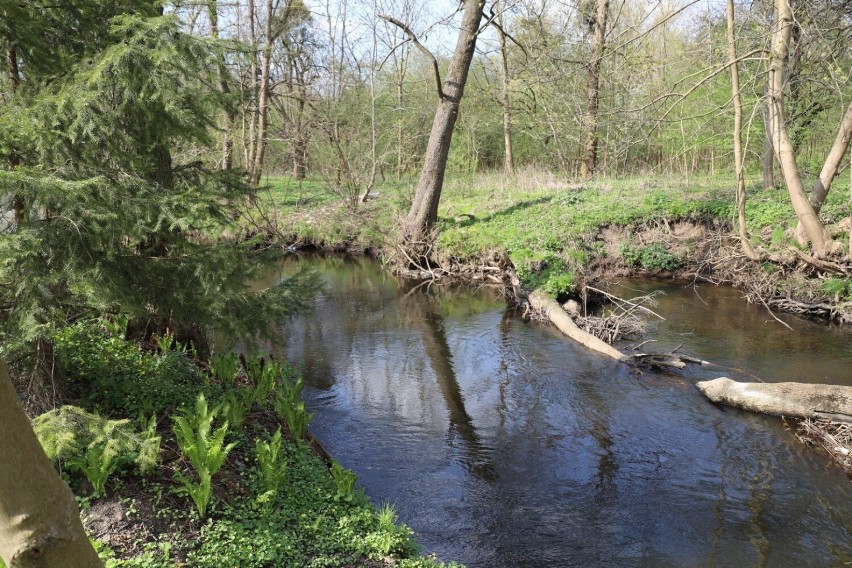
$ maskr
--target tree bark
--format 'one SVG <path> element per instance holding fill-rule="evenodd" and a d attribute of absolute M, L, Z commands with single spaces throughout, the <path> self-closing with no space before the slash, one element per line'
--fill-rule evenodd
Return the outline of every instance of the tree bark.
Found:
<path fill-rule="evenodd" d="M 500 45 L 502 69 L 501 83 L 503 114 L 504 152 L 504 173 L 508 176 L 514 175 L 514 161 L 512 139 L 512 129 L 510 95 L 509 89 L 510 85 L 509 65 L 508 58 L 507 39 L 505 31 L 503 13 L 499 5 L 495 8 L 497 11 L 497 18 L 499 26 L 498 33 Z"/>
<path fill-rule="evenodd" d="M 763 186 L 764 189 L 775 189 L 775 178 L 774 171 L 775 157 L 771 135 L 771 128 L 769 122 L 769 114 L 768 109 L 764 111 L 764 119 L 765 123 L 764 128 L 765 133 L 764 150 L 762 158 Z"/>
<path fill-rule="evenodd" d="M 827 418 L 837 421 L 852 421 L 852 387 L 832 385 L 787 382 L 777 383 L 742 383 L 724 377 L 696 383 L 699 389 L 710 401 L 760 413 L 805 419 Z"/>
<path fill-rule="evenodd" d="M 5 364 L 0 360 L 0 429 L 3 433 L 3 440 L 0 444 L 0 556 L 8 568 L 62 568 L 66 567 L 85 568 L 102 566 L 84 531 L 74 496 L 50 463 L 33 431 L 28 418 L 19 404 Z"/>
<path fill-rule="evenodd" d="M 250 168 L 249 183 L 255 187 L 259 184 L 262 173 L 266 147 L 266 133 L 268 122 L 268 112 L 271 87 L 271 63 L 273 46 L 275 39 L 273 35 L 273 19 L 274 13 L 273 0 L 267 0 L 267 6 L 265 28 L 265 39 L 261 62 L 261 81 L 259 87 L 257 125 L 255 143 L 256 147 L 253 153 L 253 161 Z"/>
<path fill-rule="evenodd" d="M 231 136 L 235 119 L 235 114 L 231 106 L 230 99 L 230 87 L 227 80 L 228 73 L 224 57 L 221 53 L 217 56 L 217 61 L 218 85 L 220 93 L 223 95 L 225 108 L 225 124 L 223 125 L 222 144 L 222 164 L 221 169 L 227 171 L 231 170 L 233 165 L 233 142 Z M 211 30 L 211 37 L 215 40 L 219 40 L 218 15 L 218 9 L 217 0 L 208 0 L 208 13 Z"/>
<path fill-rule="evenodd" d="M 838 171 L 852 140 L 852 104 L 851 102 L 843 117 L 835 140 L 823 166 L 819 177 L 814 184 L 811 195 L 811 203 L 816 213 L 819 213 L 833 181 Z"/>
<path fill-rule="evenodd" d="M 600 89 L 600 69 L 604 53 L 609 0 L 596 0 L 596 13 L 594 21 L 594 33 L 592 41 L 592 59 L 588 66 L 587 90 L 587 111 L 584 123 L 587 137 L 584 148 L 584 154 L 580 174 L 581 178 L 588 178 L 593 175 L 597 167 L 598 149 L 598 116 Z"/>
<path fill-rule="evenodd" d="M 773 34 L 770 62 L 768 93 L 772 142 L 785 180 L 792 205 L 808 239 L 812 242 L 815 256 L 822 257 L 828 252 L 828 241 L 824 229 L 805 192 L 796 162 L 795 152 L 787 128 L 783 89 L 785 81 L 785 69 L 788 56 L 791 35 L 794 24 L 793 15 L 789 0 L 776 0 L 775 28 Z"/>
<path fill-rule="evenodd" d="M 727 0 L 727 43 L 732 85 L 732 100 L 734 108 L 734 128 L 733 132 L 736 184 L 736 199 L 738 222 L 738 231 L 742 249 L 745 255 L 752 261 L 760 261 L 762 257 L 754 250 L 748 239 L 745 215 L 746 192 L 744 176 L 744 165 L 742 143 L 742 101 L 740 95 L 739 73 L 737 61 L 735 36 L 734 31 L 734 5 L 733 0 Z"/>
<path fill-rule="evenodd" d="M 411 208 L 404 222 L 403 239 L 411 243 L 424 241 L 437 221 L 438 206 L 444 179 L 453 131 L 458 116 L 458 112 L 473 57 L 484 6 L 484 0 L 464 0 L 464 12 L 456 46 L 442 87 L 443 95 L 438 104 L 425 154 L 424 165 Z"/>

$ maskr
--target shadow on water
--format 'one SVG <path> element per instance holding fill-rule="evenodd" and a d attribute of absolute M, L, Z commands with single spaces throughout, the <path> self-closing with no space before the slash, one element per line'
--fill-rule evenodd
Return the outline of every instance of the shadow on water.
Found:
<path fill-rule="evenodd" d="M 777 419 L 714 406 L 701 397 L 694 382 L 732 372 L 701 368 L 680 372 L 632 374 L 626 367 L 594 356 L 547 327 L 522 321 L 494 294 L 462 288 L 415 287 L 395 281 L 369 261 L 311 260 L 327 285 L 309 312 L 282 327 L 282 354 L 304 370 L 307 404 L 316 415 L 310 428 L 334 456 L 353 470 L 373 500 L 395 502 L 400 518 L 414 528 L 425 549 L 474 567 L 609 566 L 765 566 L 770 567 L 839 566 L 852 561 L 852 483 L 821 454 L 798 443 Z M 850 383 L 852 334 L 797 321 L 795 334 L 777 329 L 762 309 L 746 306 L 726 289 L 702 288 L 698 297 L 692 290 L 669 286 L 657 309 L 667 321 L 651 323 L 648 335 L 661 352 L 683 343 L 683 351 L 774 380 L 793 380 L 810 368 L 810 378 Z M 661 283 L 639 282 L 633 288 L 661 287 Z"/>
<path fill-rule="evenodd" d="M 418 284 L 410 287 L 403 295 L 400 301 L 400 307 L 405 314 L 406 324 L 421 330 L 423 350 L 435 375 L 442 396 L 446 404 L 449 418 L 449 443 L 453 443 L 452 438 L 456 435 L 462 439 L 469 457 L 464 463 L 478 476 L 485 480 L 494 480 L 494 468 L 487 450 L 479 439 L 472 419 L 465 407 L 465 402 L 455 374 L 452 351 L 447 340 L 443 317 L 434 295 L 429 294 L 426 286 Z"/>

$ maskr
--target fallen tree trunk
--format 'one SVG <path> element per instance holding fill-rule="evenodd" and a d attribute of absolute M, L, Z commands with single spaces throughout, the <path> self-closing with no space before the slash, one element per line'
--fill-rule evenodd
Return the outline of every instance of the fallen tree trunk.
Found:
<path fill-rule="evenodd" d="M 786 382 L 778 383 L 742 383 L 724 377 L 697 383 L 698 388 L 710 401 L 766 414 L 804 419 L 827 419 L 838 422 L 852 422 L 852 387 L 848 386 Z"/>
<path fill-rule="evenodd" d="M 574 322 L 568 313 L 554 300 L 545 293 L 537 290 L 529 294 L 528 301 L 533 308 L 540 311 L 564 334 L 585 346 L 608 356 L 618 361 L 629 362 L 632 358 L 598 338 L 579 328 Z"/>

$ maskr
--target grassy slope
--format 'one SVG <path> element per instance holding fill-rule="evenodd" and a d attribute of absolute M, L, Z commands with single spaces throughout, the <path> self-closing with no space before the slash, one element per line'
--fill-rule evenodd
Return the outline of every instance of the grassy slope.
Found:
<path fill-rule="evenodd" d="M 685 219 L 714 219 L 732 227 L 734 219 L 734 184 L 730 176 L 696 177 L 687 181 L 668 177 L 639 177 L 619 180 L 603 178 L 579 184 L 548 173 L 526 171 L 511 179 L 499 174 L 482 174 L 471 177 L 450 177 L 445 185 L 440 206 L 438 254 L 464 262 L 494 250 L 507 251 L 528 285 L 550 284 L 550 292 L 565 291 L 576 271 L 610 253 L 596 237 L 603 226 L 619 226 L 634 230 L 643 225 Z M 380 184 L 378 198 L 361 207 L 355 216 L 340 205 L 340 199 L 317 182 L 305 182 L 300 187 L 286 178 L 270 178 L 269 203 L 282 214 L 282 223 L 293 240 L 333 247 L 347 242 L 379 250 L 384 243 L 393 242 L 395 222 L 406 211 L 416 180 Z M 784 189 L 762 190 L 755 176 L 748 187 L 747 221 L 752 240 L 773 251 L 791 246 L 795 217 Z M 676 266 L 679 260 L 660 250 L 625 250 L 621 262 L 655 268 Z M 833 223 L 848 215 L 849 206 L 845 192 L 834 189 L 821 215 Z M 536 272 L 543 260 L 550 273 Z"/>

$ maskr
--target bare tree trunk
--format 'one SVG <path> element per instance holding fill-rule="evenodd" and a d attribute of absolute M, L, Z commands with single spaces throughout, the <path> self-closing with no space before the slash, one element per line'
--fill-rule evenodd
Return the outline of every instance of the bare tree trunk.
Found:
<path fill-rule="evenodd" d="M 9 76 L 13 91 L 15 91 L 21 82 L 21 78 L 18 59 L 17 51 L 14 44 L 10 44 L 7 49 L 7 59 L 9 66 Z"/>
<path fill-rule="evenodd" d="M 220 53 L 217 58 L 218 87 L 224 98 L 225 112 L 225 122 L 223 126 L 222 143 L 222 164 L 221 168 L 226 171 L 231 170 L 233 165 L 233 142 L 231 137 L 235 118 L 235 114 L 231 106 L 230 97 L 230 88 L 227 80 L 228 74 L 224 56 Z M 218 15 L 218 9 L 217 0 L 208 0 L 208 13 L 211 30 L 211 37 L 215 40 L 219 40 Z"/>
<path fill-rule="evenodd" d="M 787 129 L 783 90 L 785 79 L 785 66 L 789 51 L 790 39 L 794 22 L 789 0 L 776 0 L 776 13 L 770 60 L 768 96 L 773 146 L 780 164 L 792 205 L 808 239 L 813 243 L 814 253 L 817 257 L 823 257 L 828 251 L 828 241 L 824 229 L 805 192 L 796 162 L 795 152 Z"/>
<path fill-rule="evenodd" d="M 304 180 L 307 172 L 307 143 L 306 136 L 304 132 L 304 115 L 306 102 L 305 99 L 307 95 L 301 90 L 300 97 L 297 102 L 298 108 L 298 115 L 295 121 L 295 128 L 293 144 L 293 177 L 297 180 Z"/>
<path fill-rule="evenodd" d="M 85 568 L 102 566 L 98 556 L 90 544 L 83 528 L 74 496 L 50 463 L 33 431 L 28 418 L 19 404 L 5 364 L 0 360 L 0 429 L 3 433 L 3 440 L 0 444 L 0 556 L 8 568 L 52 568 L 73 567 Z"/>
<path fill-rule="evenodd" d="M 597 166 L 598 142 L 598 113 L 600 90 L 600 69 L 604 53 L 609 0 L 596 0 L 596 13 L 594 23 L 594 33 L 592 43 L 592 59 L 588 66 L 588 76 L 587 111 L 584 126 L 586 130 L 586 140 L 580 174 L 581 178 L 588 178 L 592 176 Z"/>
<path fill-rule="evenodd" d="M 254 159 L 251 165 L 249 181 L 251 185 L 257 186 L 261 178 L 266 147 L 266 133 L 268 122 L 269 99 L 271 94 L 271 61 L 275 38 L 273 34 L 273 25 L 274 11 L 273 0 L 267 0 L 264 47 L 262 52 L 261 67 L 261 80 L 259 88 L 257 126 L 255 144 Z"/>
<path fill-rule="evenodd" d="M 769 112 L 767 108 L 764 112 L 764 119 L 765 123 L 764 128 L 765 133 L 764 152 L 762 158 L 763 184 L 763 189 L 771 189 L 775 188 L 775 177 L 774 173 L 775 155 L 772 143 L 771 130 L 769 122 Z"/>
<path fill-rule="evenodd" d="M 253 177 L 252 169 L 255 161 L 255 155 L 257 144 L 257 134 L 256 136 L 258 114 L 257 109 L 253 108 L 258 98 L 258 87 L 257 76 L 258 72 L 257 63 L 257 34 L 255 29 L 257 14 L 254 0 L 248 0 L 247 8 L 248 12 L 249 28 L 249 41 L 252 51 L 250 69 L 249 87 L 251 111 L 249 114 L 249 123 L 248 142 L 245 154 L 245 167 L 249 172 L 250 178 Z"/>
<path fill-rule="evenodd" d="M 500 6 L 496 6 L 498 25 L 498 33 L 500 45 L 502 69 L 501 83 L 502 91 L 503 121 L 504 147 L 504 173 L 508 176 L 514 175 L 514 163 L 512 139 L 512 130 L 510 96 L 509 88 L 510 82 L 507 41 L 504 24 L 503 12 Z"/>
<path fill-rule="evenodd" d="M 738 231 L 742 249 L 745 255 L 752 261 L 761 261 L 761 255 L 756 252 L 751 245 L 748 238 L 745 216 L 746 190 L 745 186 L 742 141 L 742 101 L 740 95 L 739 73 L 737 61 L 735 36 L 734 31 L 734 5 L 733 0 L 727 0 L 727 34 L 728 54 L 730 66 L 732 83 L 732 98 L 734 109 L 734 129 L 733 133 L 736 180 L 736 198 L 738 222 Z"/>
<path fill-rule="evenodd" d="M 425 155 L 423 168 L 412 205 L 405 221 L 404 238 L 410 242 L 423 241 L 436 223 L 438 208 L 450 147 L 453 131 L 474 52 L 485 0 L 464 0 L 464 13 L 454 53 L 442 89 L 442 93 L 434 119 Z"/>
<path fill-rule="evenodd" d="M 816 213 L 819 213 L 833 181 L 838 171 L 852 140 L 852 103 L 850 103 L 841 122 L 837 135 L 823 166 L 819 177 L 814 184 L 811 195 L 811 202 Z"/>

